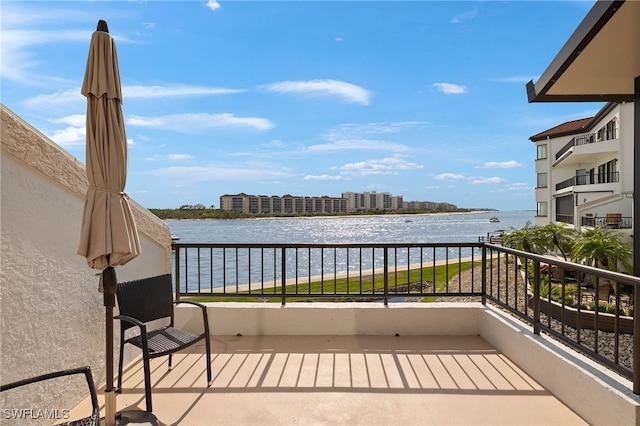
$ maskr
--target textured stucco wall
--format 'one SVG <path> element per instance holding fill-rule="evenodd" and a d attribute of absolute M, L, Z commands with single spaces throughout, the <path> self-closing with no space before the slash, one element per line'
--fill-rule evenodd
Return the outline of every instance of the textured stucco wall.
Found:
<path fill-rule="evenodd" d="M 4 383 L 57 370 L 85 365 L 91 366 L 98 386 L 104 383 L 105 322 L 102 295 L 97 292 L 98 279 L 83 257 L 77 255 L 84 198 L 87 186 L 85 166 L 2 106 L 1 129 L 0 232 L 1 240 L 0 279 L 0 381 Z M 142 254 L 124 266 L 116 268 L 118 279 L 122 281 L 170 272 L 171 258 L 170 248 L 171 238 L 170 231 L 163 222 L 133 203 L 136 221 L 140 234 Z M 87 391 L 82 379 L 64 389 L 59 385 L 29 390 L 29 398 L 13 396 L 16 392 L 0 394 L 0 408 L 55 408 L 60 410 L 72 408 Z M 34 401 L 32 405 L 28 405 L 20 399 Z M 117 360 L 118 343 L 114 345 Z"/>

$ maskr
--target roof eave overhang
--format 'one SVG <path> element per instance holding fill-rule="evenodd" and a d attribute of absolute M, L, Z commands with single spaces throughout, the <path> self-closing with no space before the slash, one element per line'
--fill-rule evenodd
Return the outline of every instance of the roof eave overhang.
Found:
<path fill-rule="evenodd" d="M 634 100 L 634 93 L 566 94 L 548 94 L 553 86 L 573 63 L 580 54 L 615 14 L 625 2 L 624 0 L 598 0 L 581 23 L 537 82 L 530 81 L 526 86 L 529 102 L 629 102 Z"/>

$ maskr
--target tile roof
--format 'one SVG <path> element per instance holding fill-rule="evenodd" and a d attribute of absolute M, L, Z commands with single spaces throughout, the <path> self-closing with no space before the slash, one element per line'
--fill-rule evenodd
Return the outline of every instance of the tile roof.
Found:
<path fill-rule="evenodd" d="M 595 117 L 590 117 L 588 118 L 580 119 L 567 122 L 554 127 L 532 136 L 529 139 L 534 142 L 548 138 L 552 138 L 562 136 L 578 133 L 585 133 Z"/>

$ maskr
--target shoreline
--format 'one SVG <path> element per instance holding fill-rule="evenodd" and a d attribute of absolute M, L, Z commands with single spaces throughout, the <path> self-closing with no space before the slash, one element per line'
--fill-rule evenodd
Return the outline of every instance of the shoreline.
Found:
<path fill-rule="evenodd" d="M 355 214 L 333 215 L 302 215 L 280 216 L 259 216 L 251 217 L 229 218 L 189 218 L 185 219 L 181 218 L 174 218 L 160 219 L 164 221 L 176 221 L 191 220 L 200 221 L 219 220 L 223 221 L 244 220 L 272 220 L 305 219 L 321 219 L 344 218 L 380 217 L 404 217 L 408 218 L 418 216 L 447 216 L 466 215 L 481 214 L 496 213 L 501 212 L 498 210 L 477 210 L 473 211 L 441 212 L 407 213 L 396 213 L 374 214 Z"/>
<path fill-rule="evenodd" d="M 344 279 L 348 277 L 358 281 L 362 275 L 362 279 L 384 274 L 384 267 L 379 268 L 369 269 L 352 273 L 348 271 L 315 275 L 309 276 L 289 278 L 285 282 L 285 286 L 300 284 L 301 285 L 323 281 L 330 281 Z M 206 294 L 199 294 L 199 296 L 208 296 L 223 293 L 227 293 L 231 286 L 234 292 L 240 292 L 263 287 L 266 288 L 275 288 L 280 286 L 281 280 L 266 280 L 240 284 L 233 284 L 205 289 L 202 290 L 211 292 Z M 442 266 L 446 264 L 450 265 L 456 265 L 464 262 L 479 261 L 477 257 L 469 256 L 454 260 L 446 259 L 427 262 L 399 266 L 395 267 L 393 272 L 402 272 L 421 268 Z"/>

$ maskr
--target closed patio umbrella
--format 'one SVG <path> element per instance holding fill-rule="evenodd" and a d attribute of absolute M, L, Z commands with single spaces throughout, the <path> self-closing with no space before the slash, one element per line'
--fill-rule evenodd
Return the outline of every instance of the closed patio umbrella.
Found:
<path fill-rule="evenodd" d="M 124 192 L 127 170 L 127 142 L 121 106 L 122 99 L 118 64 L 115 43 L 109 34 L 106 22 L 101 20 L 92 36 L 84 79 L 81 92 L 87 99 L 86 128 L 86 169 L 89 186 L 86 195 L 78 254 L 85 257 L 89 266 L 102 271 L 100 284 L 103 289 L 106 321 L 106 356 L 105 421 L 107 425 L 115 425 L 115 391 L 113 387 L 113 310 L 115 303 L 116 276 L 114 266 L 123 265 L 138 255 L 140 251 L 139 238 L 127 196 Z"/>

